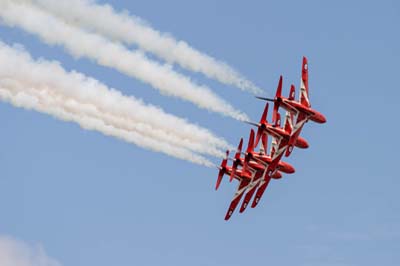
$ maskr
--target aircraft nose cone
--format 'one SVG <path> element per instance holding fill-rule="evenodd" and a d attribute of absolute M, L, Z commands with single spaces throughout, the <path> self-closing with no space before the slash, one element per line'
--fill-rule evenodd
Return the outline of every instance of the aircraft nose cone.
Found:
<path fill-rule="evenodd" d="M 281 161 L 280 164 L 280 171 L 284 172 L 288 174 L 291 174 L 295 172 L 295 168 L 291 165 L 288 163 Z"/>
<path fill-rule="evenodd" d="M 310 118 L 312 121 L 322 124 L 327 122 L 327 120 L 325 116 L 320 113 L 316 113 L 313 117 Z"/>
<path fill-rule="evenodd" d="M 298 137 L 295 144 L 298 147 L 304 149 L 308 148 L 309 146 L 308 142 L 303 138 L 302 137 Z"/>
<path fill-rule="evenodd" d="M 294 173 L 295 171 L 295 169 L 292 165 L 288 164 L 287 163 L 287 168 L 289 173 Z"/>
<path fill-rule="evenodd" d="M 327 121 L 327 120 L 325 116 L 321 115 L 321 123 L 326 123 Z"/>

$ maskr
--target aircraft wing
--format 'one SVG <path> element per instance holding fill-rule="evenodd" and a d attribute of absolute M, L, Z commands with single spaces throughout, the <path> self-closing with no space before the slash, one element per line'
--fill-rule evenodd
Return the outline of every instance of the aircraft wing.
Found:
<path fill-rule="evenodd" d="M 288 140 L 283 138 L 279 138 L 281 139 L 277 139 L 276 149 L 272 157 L 272 161 L 271 162 L 268 166 L 266 170 L 265 176 L 273 177 L 272 176 L 272 175 L 275 171 L 284 153 L 288 146 Z"/>
<path fill-rule="evenodd" d="M 265 178 L 260 179 L 259 185 L 254 199 L 251 206 L 252 208 L 256 207 L 265 191 L 271 179 L 271 177 L 269 176 L 265 176 Z"/>
<path fill-rule="evenodd" d="M 238 187 L 235 193 L 225 217 L 225 220 L 229 220 L 237 206 L 240 201 L 250 182 L 248 179 L 246 179 L 242 178 L 239 183 Z"/>
<path fill-rule="evenodd" d="M 297 140 L 300 135 L 302 129 L 305 123 L 308 121 L 309 117 L 308 115 L 301 112 L 299 112 L 297 116 L 297 120 L 295 125 L 292 131 L 291 137 L 290 137 L 287 150 L 285 156 L 288 157 L 291 153 Z"/>
<path fill-rule="evenodd" d="M 249 192 L 247 192 L 243 201 L 240 209 L 240 213 L 242 213 L 246 208 L 252 197 L 257 189 L 262 177 L 263 177 L 264 171 L 257 171 L 257 172 L 254 177 L 250 184 L 248 185 L 247 190 Z"/>
<path fill-rule="evenodd" d="M 281 138 L 277 141 L 277 148 L 274 153 L 273 156 L 271 163 L 268 166 L 264 172 L 262 177 L 260 180 L 258 188 L 255 196 L 251 206 L 252 208 L 256 207 L 258 203 L 265 191 L 271 179 L 273 174 L 277 169 L 277 167 L 287 147 L 288 143 L 287 139 Z"/>

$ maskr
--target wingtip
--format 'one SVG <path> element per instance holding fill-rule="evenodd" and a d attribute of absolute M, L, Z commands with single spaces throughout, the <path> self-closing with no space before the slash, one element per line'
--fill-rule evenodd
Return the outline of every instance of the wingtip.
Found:
<path fill-rule="evenodd" d="M 264 101 L 273 102 L 275 101 L 275 99 L 266 97 L 256 96 L 254 97 L 256 98 Z"/>
<path fill-rule="evenodd" d="M 302 61 L 303 68 L 302 66 L 303 70 L 304 71 L 308 71 L 308 61 L 306 57 L 304 55 L 303 58 L 303 63 Z"/>
<path fill-rule="evenodd" d="M 267 100 L 267 98 L 266 97 L 258 96 L 253 96 L 256 98 L 262 100 Z"/>
<path fill-rule="evenodd" d="M 224 219 L 226 221 L 228 221 L 231 217 L 233 213 L 233 210 L 229 209 Z"/>
<path fill-rule="evenodd" d="M 256 123 L 251 121 L 243 121 L 243 122 L 248 124 L 254 126 L 258 127 L 260 125 Z"/>

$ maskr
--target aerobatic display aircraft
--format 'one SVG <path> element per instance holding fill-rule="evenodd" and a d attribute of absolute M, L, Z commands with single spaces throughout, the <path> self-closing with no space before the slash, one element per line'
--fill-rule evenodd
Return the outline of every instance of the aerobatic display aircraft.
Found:
<path fill-rule="evenodd" d="M 215 190 L 216 189 L 217 191 L 224 175 L 226 174 L 238 180 L 239 182 L 238 188 L 230 205 L 227 213 L 224 220 L 228 220 L 231 216 L 246 189 L 246 188 L 251 181 L 253 177 L 254 174 L 250 172 L 246 172 L 242 170 L 236 170 L 234 174 L 232 176 L 232 167 L 227 166 L 229 151 L 227 151 L 226 154 L 226 158 L 224 159 L 219 167 L 219 172 Z"/>
<path fill-rule="evenodd" d="M 282 76 L 280 77 L 279 84 L 277 89 L 276 94 L 274 99 L 261 97 L 256 97 L 263 100 L 270 101 L 274 102 L 273 117 L 272 121 L 275 121 L 277 119 L 276 115 L 278 112 L 279 107 L 281 107 L 289 112 L 293 115 L 297 115 L 297 120 L 292 132 L 290 142 L 289 140 L 288 148 L 285 155 L 289 156 L 292 151 L 297 139 L 298 139 L 303 126 L 309 120 L 319 123 L 325 123 L 326 119 L 324 115 L 317 111 L 311 108 L 309 97 L 308 76 L 308 62 L 306 57 L 303 57 L 302 71 L 302 75 L 300 87 L 299 101 L 295 101 L 295 86 L 291 85 L 290 93 L 289 94 L 289 98 L 281 97 L 282 89 Z"/>
<path fill-rule="evenodd" d="M 229 151 L 226 152 L 226 158 L 224 159 L 219 167 L 219 173 L 216 186 L 216 190 L 217 190 L 222 180 L 224 174 L 229 175 L 230 177 L 230 182 L 234 179 L 238 180 L 239 184 L 232 201 L 226 214 L 225 219 L 228 220 L 236 208 L 246 190 L 255 188 L 262 176 L 265 171 L 265 164 L 261 161 L 246 159 L 247 155 L 254 153 L 254 132 L 255 131 L 251 130 L 248 146 L 245 158 L 240 158 L 243 143 L 243 139 L 241 139 L 236 153 L 234 158 L 232 159 L 233 161 L 232 167 L 227 166 Z M 271 177 L 275 179 L 279 179 L 283 176 L 278 170 Z M 283 166 L 287 172 L 294 172 L 294 168 L 287 164 L 288 165 Z M 237 167 L 242 165 L 242 169 L 238 170 Z M 242 213 L 244 209 L 242 205 L 241 211 Z"/>
<path fill-rule="evenodd" d="M 275 138 L 273 138 L 270 154 L 271 155 L 267 155 L 263 152 L 267 150 L 267 134 L 262 134 L 262 143 L 259 153 L 254 152 L 254 145 L 246 152 L 244 160 L 245 164 L 249 162 L 250 164 L 254 161 L 256 161 L 264 166 L 264 170 L 262 175 L 258 179 L 254 180 L 252 186 L 248 188 L 248 191 L 244 199 L 241 207 L 240 212 L 244 211 L 257 188 L 261 182 L 261 186 L 266 188 L 271 178 L 275 179 L 279 179 L 283 176 L 279 171 L 284 173 L 291 174 L 295 172 L 294 167 L 287 163 L 279 160 L 275 159 L 277 144 Z M 249 143 L 253 144 L 254 134 L 253 128 L 251 130 L 250 139 Z M 274 166 L 274 170 L 269 173 L 269 176 L 266 176 L 271 166 L 271 165 L 275 164 L 275 160 L 278 164 Z M 246 168 L 246 164 L 242 167 Z M 253 204 L 252 207 L 256 207 Z"/>
<path fill-rule="evenodd" d="M 288 99 L 282 96 L 283 77 L 280 77 L 275 98 L 256 97 L 260 99 L 273 102 L 272 123 L 268 123 L 267 117 L 269 105 L 267 101 L 259 123 L 256 123 L 247 121 L 247 123 L 257 127 L 256 135 L 251 128 L 246 152 L 242 152 L 243 138 L 240 141 L 237 149 L 234 158 L 229 158 L 229 151 L 226 152 L 226 157 L 219 167 L 219 171 L 216 188 L 218 189 L 224 174 L 230 176 L 230 182 L 234 179 L 240 182 L 225 217 L 225 221 L 230 218 L 243 196 L 245 194 L 240 210 L 240 214 L 244 211 L 254 195 L 254 197 L 251 207 L 254 208 L 258 204 L 271 179 L 278 179 L 282 178 L 282 173 L 291 174 L 296 171 L 293 166 L 281 160 L 284 154 L 286 157 L 290 156 L 294 147 L 305 149 L 309 147 L 308 142 L 300 136 L 301 131 L 305 123 L 310 120 L 319 123 L 325 123 L 326 119 L 324 115 L 311 108 L 309 97 L 308 76 L 308 64 L 307 59 L 303 56 L 302 71 L 300 88 L 299 101 L 295 101 L 295 86 L 291 85 Z M 286 110 L 285 117 L 284 126 L 281 128 L 281 116 L 279 112 L 280 107 Z M 271 147 L 268 155 L 267 153 L 268 141 L 268 136 L 271 136 Z M 228 160 L 232 160 L 232 167 L 227 166 Z M 259 152 L 254 151 L 261 141 Z"/>

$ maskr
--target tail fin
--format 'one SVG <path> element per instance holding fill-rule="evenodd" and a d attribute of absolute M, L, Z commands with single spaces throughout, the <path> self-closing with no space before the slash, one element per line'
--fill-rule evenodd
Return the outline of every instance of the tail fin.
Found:
<path fill-rule="evenodd" d="M 270 156 L 272 159 L 277 149 L 277 142 L 275 138 L 273 136 L 271 144 Z"/>
<path fill-rule="evenodd" d="M 249 138 L 248 145 L 246 152 L 247 153 L 244 159 L 244 161 L 242 171 L 244 173 L 246 173 L 248 169 L 248 164 L 250 160 L 252 154 L 254 150 L 254 131 L 255 130 L 251 129 Z"/>
<path fill-rule="evenodd" d="M 307 94 L 308 94 L 308 61 L 306 57 L 303 57 L 302 70 L 302 80 L 304 83 Z"/>
<path fill-rule="evenodd" d="M 259 123 L 262 124 L 262 123 L 266 123 L 267 121 L 267 117 L 268 113 L 269 103 L 267 102 L 265 106 L 264 110 Z"/>
<path fill-rule="evenodd" d="M 263 134 L 261 139 L 262 141 L 262 146 L 264 150 L 265 154 L 267 152 L 268 142 L 268 136 L 267 134 Z"/>
<path fill-rule="evenodd" d="M 248 143 L 247 152 L 248 153 L 252 153 L 254 150 L 254 131 L 255 130 L 251 129 Z"/>
<path fill-rule="evenodd" d="M 305 106 L 307 107 L 311 107 L 309 99 L 309 95 L 308 76 L 308 62 L 306 57 L 303 57 L 302 70 L 302 75 L 300 87 L 300 103 Z"/>
<path fill-rule="evenodd" d="M 279 81 L 275 97 L 277 98 L 281 97 L 282 92 L 282 88 L 283 78 L 281 74 Z"/>
<path fill-rule="evenodd" d="M 219 172 L 216 184 L 216 188 L 214 189 L 218 190 L 219 187 L 222 180 L 223 176 L 226 172 L 226 167 L 228 159 L 229 153 L 228 149 L 226 152 L 226 158 L 223 159 L 219 168 L 220 169 Z"/>
<path fill-rule="evenodd" d="M 277 127 L 280 127 L 281 125 L 281 118 L 279 113 L 277 113 L 276 116 L 275 124 L 273 124 Z"/>
<path fill-rule="evenodd" d="M 276 93 L 275 98 L 273 112 L 273 116 L 272 121 L 275 122 L 277 118 L 276 114 L 278 113 L 279 107 L 279 102 L 276 100 L 279 98 L 281 98 L 282 90 L 283 77 L 281 75 L 280 77 Z"/>
<path fill-rule="evenodd" d="M 294 100 L 295 98 L 295 87 L 292 83 L 290 90 L 289 98 L 287 99 L 291 100 Z"/>
<path fill-rule="evenodd" d="M 266 104 L 261 118 L 259 124 L 266 124 L 267 122 L 267 117 L 268 113 L 269 103 L 267 102 Z M 259 125 L 258 128 L 255 141 L 255 146 L 257 146 L 259 142 L 261 135 L 263 134 L 262 130 Z"/>
<path fill-rule="evenodd" d="M 235 159 L 240 159 L 240 156 L 242 148 L 243 142 L 243 137 L 242 139 L 241 137 L 240 142 L 238 146 L 237 151 L 235 155 Z"/>
<path fill-rule="evenodd" d="M 239 164 L 241 151 L 242 151 L 243 139 L 244 138 L 241 138 L 235 155 L 234 160 L 232 167 L 230 178 L 230 182 L 232 181 L 236 173 L 236 170 Z"/>
<path fill-rule="evenodd" d="M 285 118 L 284 129 L 284 130 L 290 134 L 291 134 L 293 127 L 293 117 L 291 113 L 290 112 L 286 112 Z"/>

